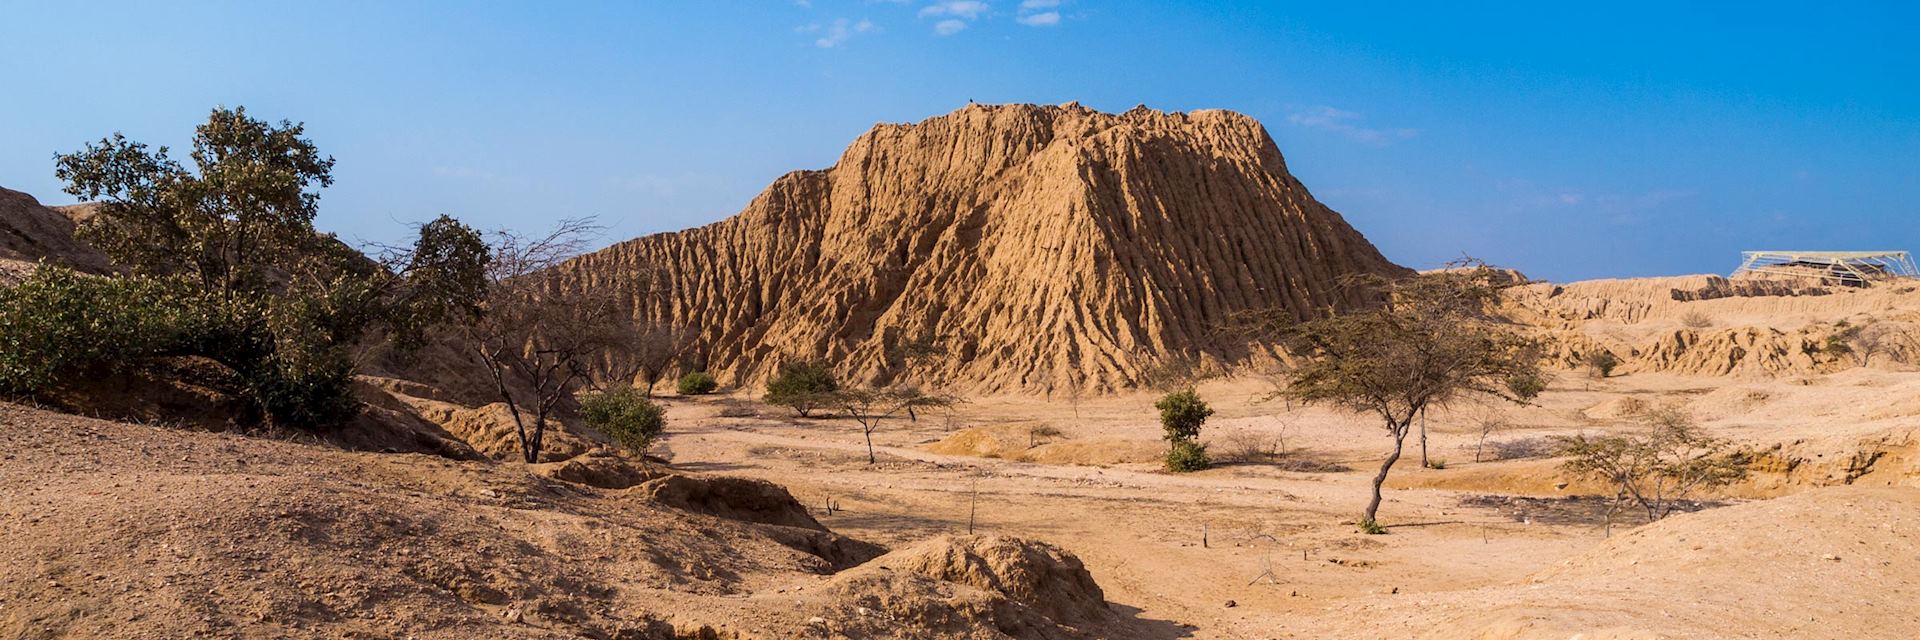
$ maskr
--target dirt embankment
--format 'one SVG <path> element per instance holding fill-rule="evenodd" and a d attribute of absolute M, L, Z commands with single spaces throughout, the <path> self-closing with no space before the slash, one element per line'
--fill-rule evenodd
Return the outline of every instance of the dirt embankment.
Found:
<path fill-rule="evenodd" d="M 0 563 L 0 636 L 26 638 L 248 637 L 597 638 L 821 638 L 837 629 L 866 629 L 876 637 L 1126 637 L 1127 626 L 1105 611 L 1099 591 L 1076 558 L 1043 544 L 1010 539 L 937 541 L 894 556 L 889 569 L 863 568 L 884 549 L 826 531 L 779 487 L 763 481 L 669 475 L 622 490 L 541 478 L 520 465 L 419 455 L 355 453 L 322 446 L 114 423 L 0 404 Z M 861 578 L 889 572 L 897 579 Z"/>

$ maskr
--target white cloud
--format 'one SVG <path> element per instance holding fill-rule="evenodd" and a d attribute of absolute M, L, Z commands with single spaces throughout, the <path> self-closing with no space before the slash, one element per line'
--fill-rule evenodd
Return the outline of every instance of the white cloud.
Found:
<path fill-rule="evenodd" d="M 1060 18 L 1060 13 L 1050 11 L 1048 12 L 1027 15 L 1023 15 L 1016 18 L 1019 23 L 1029 26 L 1042 27 L 1058 25 Z"/>
<path fill-rule="evenodd" d="M 971 20 L 975 19 L 986 13 L 990 8 L 987 3 L 977 0 L 940 0 L 920 9 L 919 17 L 950 16 Z"/>
<path fill-rule="evenodd" d="M 967 23 L 958 19 L 948 19 L 935 24 L 934 29 L 937 34 L 944 36 L 955 34 L 967 28 Z"/>
<path fill-rule="evenodd" d="M 1044 9 L 1050 9 L 1060 5 L 1060 0 L 1024 0 L 1019 7 L 1022 11 L 1028 11 Z"/>
<path fill-rule="evenodd" d="M 815 40 L 815 45 L 821 48 L 833 48 L 843 44 L 855 35 L 873 31 L 875 27 L 871 21 L 864 19 L 855 22 L 845 18 L 840 18 L 825 26 L 814 24 L 801 27 L 796 30 L 803 33 L 822 33 L 821 37 Z"/>
<path fill-rule="evenodd" d="M 1319 106 L 1291 114 L 1287 120 L 1296 126 L 1327 131 L 1342 135 L 1357 142 L 1378 146 L 1384 146 L 1399 140 L 1412 138 L 1418 135 L 1418 130 L 1409 128 L 1385 129 L 1362 126 L 1365 120 L 1362 114 L 1326 106 Z"/>

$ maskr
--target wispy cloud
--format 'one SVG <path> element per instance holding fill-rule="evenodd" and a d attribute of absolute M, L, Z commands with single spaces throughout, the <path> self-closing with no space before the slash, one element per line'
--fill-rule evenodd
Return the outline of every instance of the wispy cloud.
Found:
<path fill-rule="evenodd" d="M 1386 146 L 1396 141 L 1413 138 L 1420 132 L 1411 128 L 1378 128 L 1365 126 L 1366 117 L 1358 112 L 1347 111 L 1328 106 L 1317 106 L 1288 115 L 1288 122 L 1296 126 L 1336 133 L 1360 143 L 1378 146 Z"/>
<path fill-rule="evenodd" d="M 918 13 L 919 18 L 942 18 L 934 24 L 933 29 L 936 34 L 943 36 L 953 35 L 968 28 L 970 22 L 988 14 L 990 7 L 988 3 L 977 0 L 939 0 L 921 8 Z"/>
<path fill-rule="evenodd" d="M 818 48 L 832 48 L 840 46 L 856 35 L 875 31 L 877 27 L 869 20 L 865 19 L 855 21 L 845 18 L 840 18 L 826 24 L 814 23 L 796 28 L 796 32 L 808 34 L 820 34 L 814 42 Z"/>
<path fill-rule="evenodd" d="M 919 16 L 923 18 L 929 17 L 948 16 L 970 20 L 976 19 L 987 12 L 990 8 L 988 3 L 977 0 L 939 0 L 922 8 L 919 12 Z"/>
<path fill-rule="evenodd" d="M 1061 0 L 1023 0 L 1019 7 L 1016 21 L 1027 26 L 1040 27 L 1050 27 L 1059 24 L 1061 17 L 1060 13 L 1054 10 L 1061 5 Z"/>
<path fill-rule="evenodd" d="M 1023 25 L 1041 27 L 1058 25 L 1061 15 L 1057 12 L 1047 12 L 1018 16 L 1015 20 Z"/>

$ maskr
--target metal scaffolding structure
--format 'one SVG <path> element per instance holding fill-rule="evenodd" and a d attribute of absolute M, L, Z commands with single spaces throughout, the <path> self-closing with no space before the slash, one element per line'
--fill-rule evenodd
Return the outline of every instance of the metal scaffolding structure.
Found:
<path fill-rule="evenodd" d="M 1847 286 L 1863 287 L 1898 278 L 1920 278 L 1920 272 L 1907 251 L 1743 251 L 1743 263 L 1732 275 L 1737 276 L 1750 273 L 1819 278 Z"/>

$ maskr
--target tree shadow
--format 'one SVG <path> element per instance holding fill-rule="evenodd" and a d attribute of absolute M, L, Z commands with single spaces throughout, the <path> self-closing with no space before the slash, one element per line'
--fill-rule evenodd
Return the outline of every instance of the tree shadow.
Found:
<path fill-rule="evenodd" d="M 1143 610 L 1137 607 L 1109 602 L 1108 607 L 1120 618 L 1108 626 L 1106 631 L 1115 633 L 1101 635 L 1101 637 L 1115 637 L 1132 638 L 1140 640 L 1169 640 L 1194 637 L 1192 628 L 1184 624 L 1142 616 Z"/>

